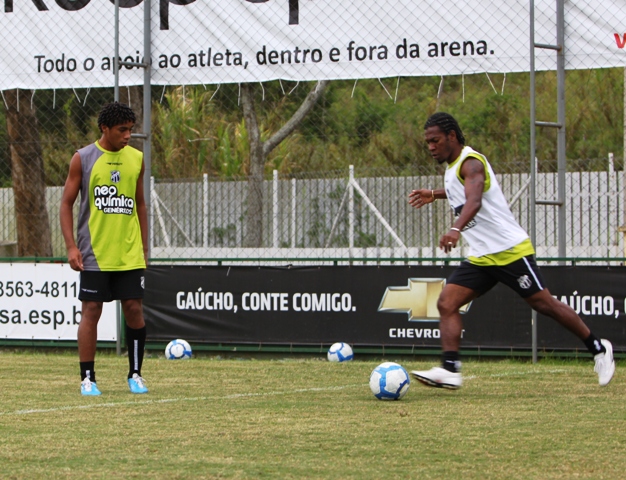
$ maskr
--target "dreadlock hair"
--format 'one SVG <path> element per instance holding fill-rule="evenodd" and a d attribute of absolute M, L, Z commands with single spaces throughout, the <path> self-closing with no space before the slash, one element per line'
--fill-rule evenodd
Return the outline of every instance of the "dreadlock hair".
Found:
<path fill-rule="evenodd" d="M 127 105 L 116 101 L 104 105 L 98 117 L 98 126 L 102 132 L 103 125 L 109 128 L 131 122 L 136 122 L 136 117 L 132 109 Z"/>
<path fill-rule="evenodd" d="M 437 126 L 447 135 L 449 132 L 454 131 L 458 140 L 461 145 L 465 145 L 465 139 L 456 119 L 449 114 L 444 112 L 438 112 L 431 115 L 426 122 L 424 126 L 425 130 L 431 127 Z"/>

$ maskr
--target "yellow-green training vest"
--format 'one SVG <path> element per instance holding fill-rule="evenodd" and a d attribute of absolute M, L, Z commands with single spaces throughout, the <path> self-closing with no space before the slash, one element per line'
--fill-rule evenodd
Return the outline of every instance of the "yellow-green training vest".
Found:
<path fill-rule="evenodd" d="M 491 265 L 505 265 L 528 255 L 534 254 L 534 249 L 525 230 L 520 226 L 510 209 L 500 187 L 494 172 L 485 156 L 465 145 L 458 158 L 447 166 L 444 178 L 446 195 L 455 218 L 459 217 L 466 202 L 464 181 L 461 177 L 461 168 L 465 160 L 469 157 L 474 158 L 482 162 L 485 170 L 485 183 L 482 196 L 482 206 L 471 221 L 463 228 L 461 233 L 464 239 L 469 245 L 468 259 L 471 263 L 484 266 Z"/>
<path fill-rule="evenodd" d="M 77 227 L 77 244 L 83 258 L 84 269 L 90 271 L 124 271 L 146 268 L 143 252 L 141 232 L 136 205 L 136 189 L 142 166 L 143 153 L 133 147 L 127 146 L 116 152 L 107 151 L 96 142 L 77 151 L 81 158 L 82 174 L 80 208 Z"/>

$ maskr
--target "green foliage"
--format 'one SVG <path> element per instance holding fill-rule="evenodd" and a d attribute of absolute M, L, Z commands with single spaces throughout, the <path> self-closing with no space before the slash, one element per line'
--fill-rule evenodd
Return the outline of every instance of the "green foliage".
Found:
<path fill-rule="evenodd" d="M 268 177 L 275 168 L 284 175 L 312 171 L 345 170 L 349 164 L 361 168 L 385 168 L 394 174 L 435 173 L 437 169 L 424 144 L 422 136 L 424 120 L 437 109 L 450 112 L 459 120 L 469 144 L 485 153 L 497 169 L 511 172 L 528 170 L 530 142 L 529 73 L 508 74 L 485 74 L 445 77 L 441 96 L 437 98 L 440 79 L 419 77 L 383 80 L 384 88 L 379 80 L 334 81 L 296 132 L 270 154 L 266 169 Z M 605 165 L 604 160 L 593 162 L 575 159 L 604 158 L 613 151 L 618 159 L 622 156 L 622 104 L 611 100 L 623 96 L 623 80 L 621 69 L 567 72 L 567 155 L 571 168 L 593 169 Z M 238 152 L 234 159 L 220 162 L 237 168 L 218 168 L 220 160 L 204 171 L 220 175 L 247 174 L 247 143 L 238 102 L 238 87 L 225 85 L 218 90 L 211 103 L 213 114 L 221 118 L 226 126 L 214 127 L 208 124 L 196 130 L 217 132 L 221 142 L 207 145 L 208 155 L 216 156 L 216 149 L 229 160 L 234 148 Z M 312 85 L 275 81 L 256 88 L 256 105 L 263 138 L 267 139 L 292 115 Z M 554 122 L 556 115 L 556 73 L 540 72 L 537 76 L 537 119 Z M 556 157 L 556 133 L 549 129 L 537 129 L 537 153 L 541 170 L 553 170 Z M 174 101 L 164 117 L 176 116 L 179 105 Z M 164 132 L 181 129 L 172 124 Z"/>
<path fill-rule="evenodd" d="M 445 77 L 438 97 L 441 79 L 437 77 L 388 78 L 353 81 L 333 81 L 300 127 L 270 154 L 266 167 L 268 178 L 274 168 L 284 175 L 315 171 L 344 170 L 351 164 L 360 169 L 386 169 L 392 174 L 435 173 L 437 169 L 423 142 L 423 125 L 427 117 L 437 110 L 449 112 L 457 117 L 469 144 L 485 153 L 499 171 L 527 171 L 529 162 L 530 110 L 529 73 L 483 74 Z M 239 85 L 229 84 L 217 87 L 190 86 L 153 89 L 153 175 L 158 178 L 196 178 L 204 174 L 224 178 L 247 175 L 249 161 L 248 136 L 242 116 Z M 566 125 L 568 170 L 604 170 L 607 153 L 614 152 L 618 168 L 622 166 L 624 125 L 623 119 L 624 77 L 623 68 L 566 72 Z M 102 104 L 112 99 L 112 89 L 79 89 L 73 90 L 37 91 L 32 99 L 37 110 L 48 185 L 63 185 L 70 158 L 74 151 L 98 138 L 96 116 Z M 274 81 L 255 86 L 255 103 L 262 139 L 266 140 L 292 116 L 315 83 Z M 556 72 L 538 72 L 537 77 L 537 120 L 556 121 Z M 556 131 L 537 127 L 537 154 L 540 170 L 554 170 L 556 155 Z M 0 184 L 10 183 L 10 157 L 4 109 L 0 109 Z"/>
<path fill-rule="evenodd" d="M 236 229 L 236 225 L 230 223 L 225 228 L 221 227 L 215 227 L 211 229 L 211 233 L 214 237 L 216 241 L 217 245 L 222 246 L 231 245 L 235 243 Z"/>
<path fill-rule="evenodd" d="M 376 234 L 368 234 L 362 231 L 357 231 L 357 237 L 355 240 L 355 246 L 365 248 L 370 247 L 374 247 L 377 245 Z"/>
<path fill-rule="evenodd" d="M 348 223 L 347 204 L 342 205 L 343 210 L 335 212 L 336 217 L 332 222 L 335 228 L 331 233 L 328 227 L 328 223 L 320 205 L 320 197 L 313 197 L 307 207 L 307 216 L 313 220 L 306 234 L 308 247 L 319 248 L 327 246 L 336 247 L 348 247 L 350 243 L 348 236 Z M 360 248 L 374 247 L 379 245 L 376 234 L 367 233 L 368 227 L 363 223 L 370 220 L 368 210 L 363 215 L 361 211 L 367 208 L 359 194 L 355 193 L 354 197 L 355 219 L 355 231 L 354 246 Z M 338 184 L 335 189 L 328 193 L 326 197 L 339 203 L 346 192 L 346 187 Z"/>
<path fill-rule="evenodd" d="M 243 119 L 240 123 L 235 125 L 226 123 L 221 123 L 217 129 L 217 148 L 214 153 L 213 160 L 214 166 L 216 170 L 221 176 L 229 178 L 242 174 L 244 163 L 249 153 L 244 149 L 248 146 L 247 133 Z"/>
<path fill-rule="evenodd" d="M 304 119 L 300 125 L 298 130 L 305 140 L 309 142 L 319 140 L 326 142 L 334 141 L 338 138 L 339 126 L 341 122 L 341 118 L 334 115 L 332 109 L 337 99 L 336 94 L 337 90 L 332 88 L 327 88 L 324 93 L 315 105 L 311 111 Z"/>
<path fill-rule="evenodd" d="M 63 185 L 67 177 L 70 161 L 75 151 L 95 141 L 101 136 L 97 123 L 97 111 L 94 116 L 84 116 L 84 124 L 82 115 L 76 115 L 72 112 L 77 110 L 77 99 L 74 95 L 66 98 L 57 116 L 54 129 L 50 125 L 40 130 L 44 162 L 44 167 L 47 185 Z"/>
<path fill-rule="evenodd" d="M 583 160 L 579 167 L 584 169 L 588 165 L 590 170 L 596 170 L 588 159 L 605 158 L 608 151 L 620 156 L 624 139 L 623 119 L 624 111 L 624 97 L 623 93 L 624 77 L 624 69 L 606 69 L 602 70 L 576 71 L 568 73 L 568 84 L 569 88 L 566 95 L 568 101 L 567 118 L 567 139 L 568 151 L 577 152 L 575 156 L 570 155 L 567 157 Z"/>
<path fill-rule="evenodd" d="M 320 207 L 318 197 L 313 197 L 309 203 L 310 212 L 308 213 L 312 219 L 311 225 L 306 234 L 309 240 L 309 247 L 318 248 L 324 247 L 326 237 L 330 232 L 327 227 L 327 223 L 325 220 L 325 216 Z"/>
<path fill-rule="evenodd" d="M 242 119 L 235 116 L 221 115 L 218 106 L 210 99 L 215 92 L 199 87 L 179 87 L 170 89 L 165 95 L 166 103 L 156 103 L 153 108 L 153 162 L 152 171 L 156 178 L 195 178 L 204 173 L 226 177 L 243 174 L 248 156 L 247 133 Z"/>
<path fill-rule="evenodd" d="M 355 135 L 354 139 L 357 146 L 362 146 L 368 143 L 371 138 L 374 134 L 382 132 L 386 119 L 389 114 L 388 109 L 384 103 L 377 104 L 369 100 L 367 96 L 362 92 L 358 92 L 355 111 L 354 124 L 352 129 Z"/>

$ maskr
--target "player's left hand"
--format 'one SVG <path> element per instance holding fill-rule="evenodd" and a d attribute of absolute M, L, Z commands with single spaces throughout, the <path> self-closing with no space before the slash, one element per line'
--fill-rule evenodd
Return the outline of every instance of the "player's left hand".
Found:
<path fill-rule="evenodd" d="M 440 240 L 439 247 L 446 253 L 450 253 L 453 248 L 455 248 L 458 243 L 460 237 L 460 233 L 454 230 L 449 230 L 446 234 L 442 236 Z"/>

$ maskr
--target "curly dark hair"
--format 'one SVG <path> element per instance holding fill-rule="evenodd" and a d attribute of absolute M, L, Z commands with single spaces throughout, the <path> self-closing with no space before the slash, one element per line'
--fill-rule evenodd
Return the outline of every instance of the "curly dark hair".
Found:
<path fill-rule="evenodd" d="M 447 135 L 449 132 L 454 131 L 458 140 L 461 145 L 465 145 L 465 138 L 455 118 L 450 114 L 443 112 L 438 112 L 431 115 L 426 122 L 424 126 L 424 130 L 434 126 L 438 127 Z"/>
<path fill-rule="evenodd" d="M 105 126 L 109 128 L 130 122 L 136 122 L 136 117 L 132 109 L 128 105 L 118 102 L 112 102 L 104 105 L 98 116 L 98 126 L 102 131 L 102 127 Z"/>

